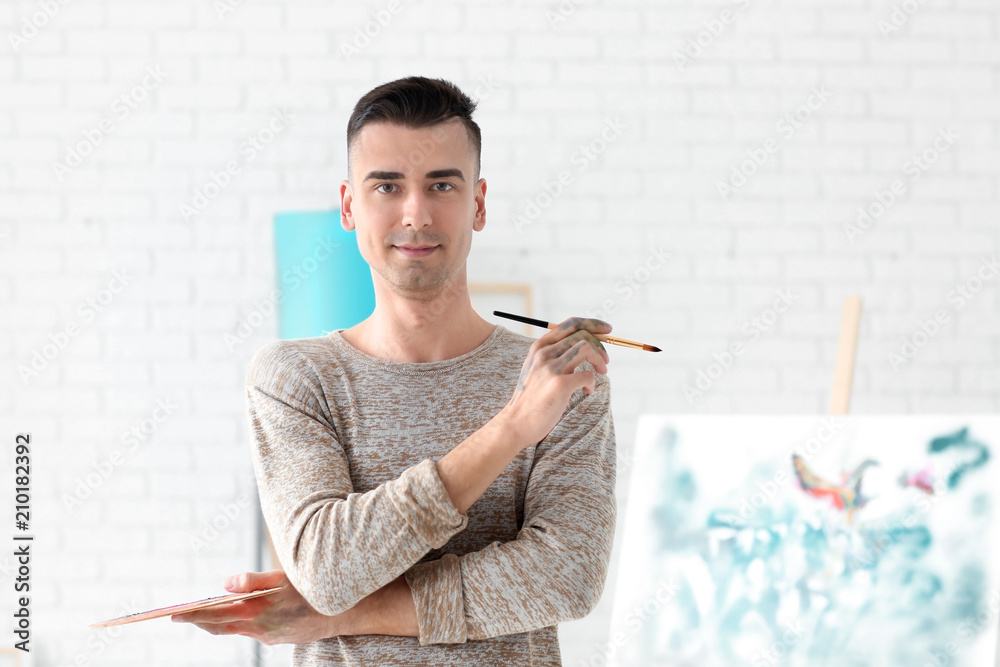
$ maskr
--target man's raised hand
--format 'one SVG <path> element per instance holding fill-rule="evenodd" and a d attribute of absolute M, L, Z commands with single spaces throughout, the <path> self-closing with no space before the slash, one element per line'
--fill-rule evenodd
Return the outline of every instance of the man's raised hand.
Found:
<path fill-rule="evenodd" d="M 581 389 L 589 395 L 594 392 L 596 379 L 592 371 L 575 371 L 582 362 L 588 361 L 598 373 L 606 374 L 609 357 L 603 345 L 593 334 L 608 334 L 612 328 L 607 322 L 595 319 L 574 317 L 568 319 L 536 340 L 531 346 L 522 368 L 517 387 L 504 410 L 525 446 L 541 441 L 560 420 L 574 391 Z"/>

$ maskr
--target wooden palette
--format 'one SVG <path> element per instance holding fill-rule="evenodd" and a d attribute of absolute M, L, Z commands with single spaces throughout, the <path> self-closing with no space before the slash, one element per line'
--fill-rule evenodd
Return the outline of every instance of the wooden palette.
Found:
<path fill-rule="evenodd" d="M 88 625 L 91 628 L 100 628 L 126 624 L 141 621 L 229 604 L 240 601 L 264 596 L 281 590 L 285 587 L 277 587 L 244 593 L 239 593 L 213 597 L 197 601 L 176 605 L 164 607 L 128 615 Z"/>

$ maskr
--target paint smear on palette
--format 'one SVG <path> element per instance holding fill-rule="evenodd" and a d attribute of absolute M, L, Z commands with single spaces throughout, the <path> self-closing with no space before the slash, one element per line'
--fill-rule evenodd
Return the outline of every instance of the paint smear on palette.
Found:
<path fill-rule="evenodd" d="M 1000 417 L 812 417 L 683 416 L 641 418 L 632 471 L 610 641 L 594 648 L 592 663 L 626 667 L 743 665 L 832 667 L 991 666 L 995 662 L 1000 605 L 1000 559 L 996 505 L 1000 487 L 994 449 L 1000 441 Z"/>

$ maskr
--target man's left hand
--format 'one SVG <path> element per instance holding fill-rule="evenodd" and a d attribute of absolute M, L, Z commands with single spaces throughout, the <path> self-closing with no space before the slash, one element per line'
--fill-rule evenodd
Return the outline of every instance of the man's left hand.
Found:
<path fill-rule="evenodd" d="M 214 635 L 236 634 L 251 637 L 267 645 L 286 644 L 303 644 L 346 633 L 347 617 L 351 614 L 350 610 L 336 616 L 324 616 L 311 607 L 291 584 L 283 571 L 279 569 L 260 573 L 248 572 L 230 577 L 225 586 L 232 594 L 283 586 L 283 590 L 264 596 L 214 608 L 205 609 L 171 616 L 172 621 L 192 623 Z"/>

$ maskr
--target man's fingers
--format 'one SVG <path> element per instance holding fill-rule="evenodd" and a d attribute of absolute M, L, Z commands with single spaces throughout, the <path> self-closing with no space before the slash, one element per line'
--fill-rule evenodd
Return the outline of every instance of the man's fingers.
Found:
<path fill-rule="evenodd" d="M 581 329 L 585 329 L 589 330 L 598 329 L 602 332 L 606 329 L 609 333 L 612 328 L 608 322 L 594 318 L 587 318 L 574 317 L 564 320 L 556 329 L 562 329 L 571 332 Z"/>
<path fill-rule="evenodd" d="M 247 628 L 245 624 L 237 623 L 219 624 L 200 622 L 192 624 L 213 635 L 228 635 L 237 634 L 257 639 L 257 635 Z"/>
<path fill-rule="evenodd" d="M 602 342 L 590 331 L 582 331 L 584 338 L 590 342 L 600 353 L 606 363 L 610 361 L 610 358 Z"/>
<path fill-rule="evenodd" d="M 601 357 L 601 364 L 607 363 L 610 359 L 603 345 L 591 332 L 584 330 L 580 330 L 557 342 L 542 349 L 539 353 L 546 360 L 556 359 L 562 355 L 574 345 L 581 341 L 587 342 Z"/>
<path fill-rule="evenodd" d="M 606 376 L 607 372 L 607 363 L 603 355 L 592 347 L 587 347 L 585 350 L 584 358 L 579 362 L 573 365 L 575 369 L 583 361 L 589 362 L 593 367 L 596 372 Z"/>
<path fill-rule="evenodd" d="M 256 617 L 260 612 L 265 603 L 261 603 L 257 598 L 212 608 L 188 612 L 171 616 L 172 621 L 175 618 L 185 622 L 203 622 L 216 624 L 244 620 Z"/>
<path fill-rule="evenodd" d="M 536 340 L 535 344 L 540 347 L 554 343 L 567 337 L 580 330 L 585 330 L 594 333 L 609 333 L 612 329 L 611 325 L 605 321 L 594 318 L 587 318 L 573 317 L 563 321 L 557 326 L 544 334 Z"/>
<path fill-rule="evenodd" d="M 243 617 L 228 612 L 220 614 L 215 610 L 200 610 L 202 611 L 190 612 L 171 616 L 171 620 L 177 622 L 217 624 L 243 620 Z"/>
<path fill-rule="evenodd" d="M 557 359 L 563 355 L 569 350 L 579 343 L 580 338 L 571 336 L 545 347 L 538 353 L 542 358 L 546 362 Z"/>
<path fill-rule="evenodd" d="M 569 350 L 553 361 L 553 369 L 556 374 L 563 374 L 575 372 L 576 367 L 584 361 L 589 361 L 595 370 L 603 374 L 607 374 L 607 367 L 603 358 L 586 339 L 576 342 Z"/>
<path fill-rule="evenodd" d="M 244 572 L 240 574 L 229 577 L 224 583 L 224 588 L 234 593 L 247 592 L 279 586 L 286 580 L 284 571 L 280 569 L 276 569 L 264 572 Z"/>
<path fill-rule="evenodd" d="M 595 391 L 595 376 L 593 371 L 581 371 L 572 373 L 567 376 L 567 382 L 573 391 L 581 388 L 585 394 L 590 395 Z"/>

